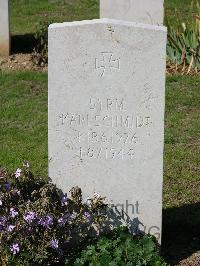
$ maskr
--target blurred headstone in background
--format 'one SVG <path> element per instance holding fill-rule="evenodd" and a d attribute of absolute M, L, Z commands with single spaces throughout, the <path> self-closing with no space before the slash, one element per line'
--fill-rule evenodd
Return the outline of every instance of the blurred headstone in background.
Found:
<path fill-rule="evenodd" d="M 162 25 L 163 23 L 164 11 L 164 0 L 100 0 L 100 17 L 103 18 L 119 19 L 122 20 L 131 21 L 148 24 Z"/>
<path fill-rule="evenodd" d="M 9 17 L 9 0 L 0 0 L 0 56 L 8 56 L 10 53 L 10 34 Z"/>

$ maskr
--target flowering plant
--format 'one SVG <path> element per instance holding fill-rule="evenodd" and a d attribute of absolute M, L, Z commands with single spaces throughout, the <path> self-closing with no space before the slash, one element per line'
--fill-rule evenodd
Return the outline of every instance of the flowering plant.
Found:
<path fill-rule="evenodd" d="M 86 241 L 97 233 L 105 218 L 103 198 L 94 196 L 94 199 L 90 199 L 90 204 L 83 202 L 81 189 L 77 187 L 72 188 L 70 198 L 63 194 L 56 186 L 49 182 L 45 182 L 43 179 L 34 177 L 29 169 L 29 165 L 26 161 L 21 170 L 19 167 L 12 175 L 2 168 L 0 170 L 0 251 L 1 255 L 0 262 L 1 265 L 16 265 L 16 261 L 22 266 L 24 262 L 36 265 L 41 264 L 49 265 L 49 262 L 53 263 L 61 263 L 68 257 L 70 258 L 78 244 L 79 247 Z"/>
<path fill-rule="evenodd" d="M 151 236 L 135 237 L 126 231 L 107 230 L 109 221 L 109 217 L 104 199 L 100 194 L 96 193 L 90 198 L 83 202 L 81 189 L 77 187 L 72 188 L 70 197 L 60 191 L 55 185 L 50 182 L 45 182 L 43 179 L 34 177 L 29 168 L 29 164 L 25 162 L 22 168 L 18 168 L 14 173 L 10 174 L 4 169 L 0 167 L 0 265 L 4 266 L 29 265 L 95 265 L 153 265 L 164 266 L 166 265 L 159 256 L 156 247 L 155 239 Z"/>

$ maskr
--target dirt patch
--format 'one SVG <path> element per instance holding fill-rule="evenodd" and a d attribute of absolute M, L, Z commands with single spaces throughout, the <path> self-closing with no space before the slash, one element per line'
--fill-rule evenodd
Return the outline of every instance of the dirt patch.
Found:
<path fill-rule="evenodd" d="M 194 68 L 196 69 L 189 67 L 191 66 L 185 66 L 181 65 L 179 66 L 168 61 L 167 63 L 166 72 L 166 73 L 170 75 L 174 75 L 178 74 L 182 75 L 199 76 L 200 74 L 200 69 Z"/>
<path fill-rule="evenodd" d="M 45 65 L 37 66 L 33 61 L 32 54 L 28 53 L 26 54 L 15 54 L 8 57 L 0 57 L 0 70 L 7 71 L 36 71 L 47 72 L 47 65 Z"/>
<path fill-rule="evenodd" d="M 183 260 L 178 264 L 176 265 L 179 266 L 199 266 L 200 264 L 200 251 L 196 253 L 195 253 L 191 256 L 188 258 Z"/>

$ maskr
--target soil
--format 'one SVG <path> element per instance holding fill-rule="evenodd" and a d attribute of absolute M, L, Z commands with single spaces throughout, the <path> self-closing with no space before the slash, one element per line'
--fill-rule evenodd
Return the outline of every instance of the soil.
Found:
<path fill-rule="evenodd" d="M 20 54 L 15 54 L 8 57 L 0 57 L 0 70 L 7 71 L 36 71 L 47 72 L 47 65 L 43 65 L 39 66 L 34 63 L 33 60 L 33 55 L 29 53 L 18 53 Z"/>
<path fill-rule="evenodd" d="M 199 76 L 200 74 L 200 69 L 195 69 L 188 66 L 178 66 L 168 61 L 167 63 L 166 72 L 167 74 L 171 75 L 178 74 L 182 75 Z"/>
<path fill-rule="evenodd" d="M 180 263 L 176 265 L 181 266 L 199 266 L 200 264 L 200 251 L 196 253 L 195 253 L 191 256 L 190 257 L 179 262 Z"/>

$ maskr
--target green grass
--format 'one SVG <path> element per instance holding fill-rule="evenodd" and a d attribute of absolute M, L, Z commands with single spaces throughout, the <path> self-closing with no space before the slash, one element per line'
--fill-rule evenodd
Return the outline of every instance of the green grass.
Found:
<path fill-rule="evenodd" d="M 182 22 L 190 24 L 194 19 L 194 15 L 196 14 L 196 1 L 198 0 L 165 0 L 165 24 L 167 20 L 170 24 L 171 24 L 175 26 L 180 26 Z"/>
<path fill-rule="evenodd" d="M 0 119 L 1 129 L 0 134 L 1 144 L 0 163 L 12 170 L 20 166 L 23 160 L 27 160 L 31 162 L 34 173 L 43 175 L 47 178 L 47 169 L 48 165 L 47 152 L 47 74 L 43 73 L 32 73 L 10 73 L 0 75 L 0 88 L 1 112 Z M 200 116 L 200 94 L 199 89 L 200 78 L 194 77 L 178 77 L 167 77 L 166 100 L 165 144 L 165 155 L 164 159 L 165 167 L 164 176 L 165 180 L 164 193 L 164 207 L 170 207 L 199 201 L 198 187 L 199 183 L 200 147 L 199 148 L 200 134 L 199 126 Z"/>
<path fill-rule="evenodd" d="M 35 32 L 39 21 L 46 21 L 59 22 L 88 19 L 99 18 L 99 0 L 34 0 L 11 0 L 11 30 L 13 35 L 20 34 L 29 34 Z M 171 24 L 175 25 L 179 25 L 183 22 L 191 23 L 193 19 L 193 15 L 195 14 L 195 7 L 191 8 L 191 3 L 196 0 L 165 0 L 165 21 L 168 20 Z"/>
<path fill-rule="evenodd" d="M 0 74 L 0 98 L 1 102 L 0 125 L 0 145 L 1 149 L 0 158 L 0 164 L 7 167 L 11 170 L 21 166 L 23 160 L 28 160 L 33 166 L 33 171 L 37 174 L 47 176 L 47 74 L 33 73 L 25 73 L 21 72 L 21 73 Z"/>
<path fill-rule="evenodd" d="M 44 21 L 61 22 L 68 21 L 89 19 L 98 18 L 99 14 L 98 5 L 98 1 L 94 0 L 51 0 L 53 1 L 45 0 L 11 0 L 11 30 L 13 35 L 18 34 L 26 34 L 33 33 L 36 31 L 39 21 Z"/>
<path fill-rule="evenodd" d="M 200 164 L 200 129 L 199 125 L 200 117 L 200 77 L 179 77 L 175 76 L 167 78 L 166 101 L 166 110 L 165 133 L 165 155 L 164 159 L 165 169 L 164 174 L 165 180 L 164 203 L 165 207 L 179 206 L 182 204 L 199 202 L 200 200 L 199 192 L 200 182 L 199 176 L 200 170 L 199 166 Z"/>

